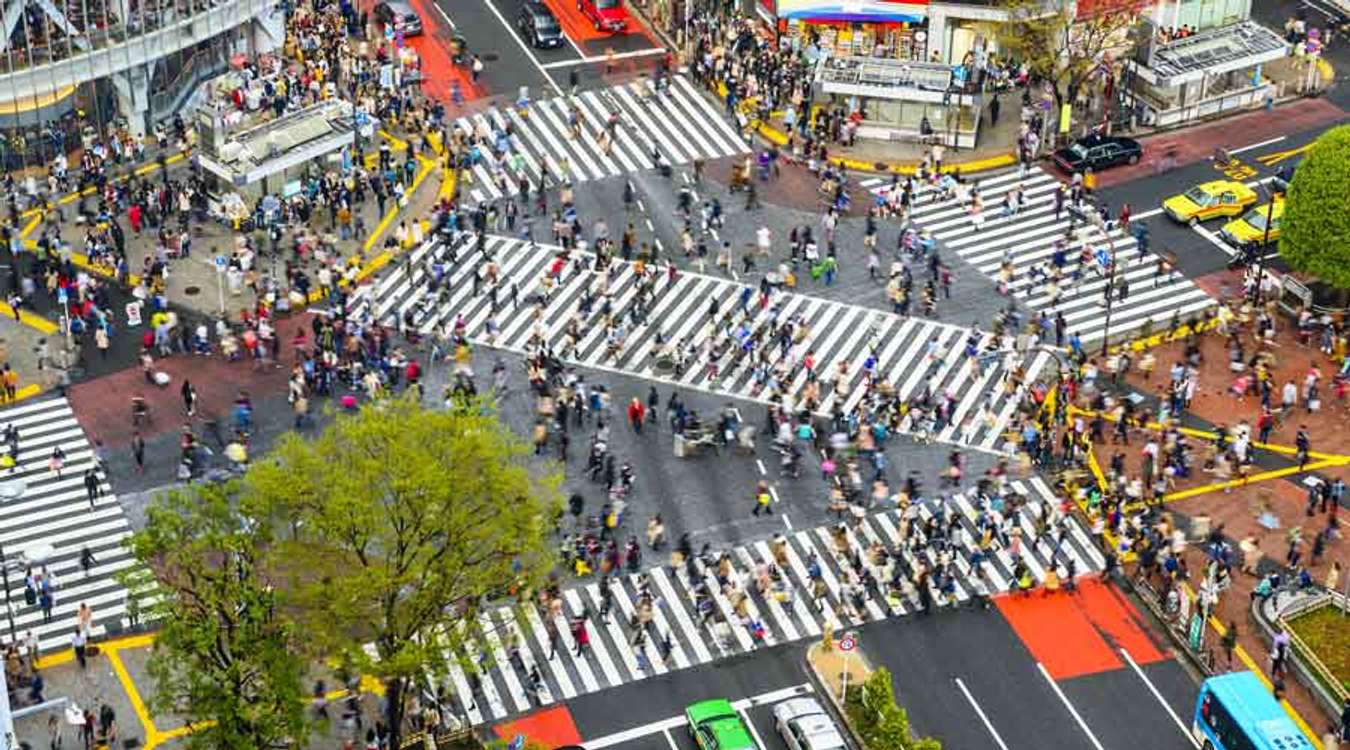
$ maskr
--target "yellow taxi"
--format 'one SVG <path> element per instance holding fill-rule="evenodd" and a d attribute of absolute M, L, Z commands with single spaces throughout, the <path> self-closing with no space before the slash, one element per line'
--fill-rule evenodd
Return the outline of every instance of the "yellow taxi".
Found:
<path fill-rule="evenodd" d="M 1240 218 L 1226 223 L 1220 231 L 1220 235 L 1231 244 L 1240 247 L 1249 243 L 1273 242 L 1279 238 L 1281 221 L 1284 209 L 1284 200 L 1279 196 L 1271 203 L 1263 204 L 1253 208 Z M 1270 224 L 1268 236 L 1266 229 L 1268 219 Z"/>
<path fill-rule="evenodd" d="M 1257 193 L 1239 181 L 1219 180 L 1205 183 L 1192 188 L 1183 194 L 1171 197 L 1163 202 L 1163 208 L 1170 217 L 1178 222 L 1194 224 L 1209 219 L 1222 216 L 1238 216 L 1257 201 Z"/>

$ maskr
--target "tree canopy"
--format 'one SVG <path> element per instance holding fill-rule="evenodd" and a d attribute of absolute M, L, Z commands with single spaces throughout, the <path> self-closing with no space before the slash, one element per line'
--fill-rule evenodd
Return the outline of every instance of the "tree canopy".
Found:
<path fill-rule="evenodd" d="M 1032 77 L 1052 83 L 1057 105 L 1070 102 L 1098 69 L 1109 53 L 1126 46 L 1125 31 L 1135 23 L 1141 0 L 1094 0 L 1089 12 L 1079 12 L 1078 4 L 1069 0 L 1001 0 L 1010 21 L 999 26 L 998 39 L 1002 50 L 1015 62 L 1025 63 Z"/>
<path fill-rule="evenodd" d="M 529 463 L 530 446 L 511 432 L 482 402 L 468 402 L 448 411 L 430 411 L 407 397 L 376 402 L 353 414 L 342 414 L 316 438 L 289 433 L 238 482 L 169 493 L 152 504 L 146 528 L 130 541 L 137 558 L 156 569 L 165 595 L 152 614 L 162 623 L 151 668 L 158 681 L 156 707 L 186 717 L 201 729 L 188 740 L 201 748 L 276 748 L 304 739 L 307 668 L 321 662 L 383 681 L 385 720 L 396 748 L 412 683 L 444 675 L 450 657 L 463 663 L 480 653 L 488 618 L 479 618 L 480 607 L 502 603 L 512 592 L 536 589 L 553 567 L 551 532 L 560 510 L 560 473 L 542 471 Z"/>
<path fill-rule="evenodd" d="M 157 572 L 160 595 L 147 613 L 157 621 L 158 631 L 148 668 L 156 686 L 151 708 L 184 717 L 197 730 L 185 739 L 190 748 L 284 748 L 305 736 L 303 675 L 308 665 L 300 654 L 295 628 L 275 612 L 273 592 L 263 565 L 270 537 L 267 527 L 247 524 L 230 487 L 207 485 L 172 491 L 156 499 L 149 509 L 145 527 L 129 539 L 134 557 Z M 128 575 L 135 590 L 141 589 L 139 570 Z"/>
<path fill-rule="evenodd" d="M 1343 125 L 1324 132 L 1307 152 L 1295 171 L 1286 196 L 1284 212 L 1280 225 L 1279 253 L 1294 270 L 1312 275 L 1341 290 L 1350 289 L 1350 200 L 1347 196 L 1347 187 L 1350 183 L 1350 125 Z"/>
<path fill-rule="evenodd" d="M 941 750 L 941 742 L 931 737 L 915 738 L 912 734 L 907 712 L 896 703 L 891 675 L 885 667 L 874 669 L 860 688 L 849 693 L 845 708 L 850 722 L 868 748 L 892 750 Z"/>
<path fill-rule="evenodd" d="M 244 489 L 267 513 L 273 524 L 291 529 L 270 549 L 280 596 L 315 648 L 353 670 L 380 678 L 386 686 L 387 724 L 397 733 L 411 683 L 445 672 L 447 654 L 478 653 L 479 605 L 540 584 L 553 565 L 550 531 L 560 508 L 560 473 L 542 474 L 527 464 L 531 449 L 480 402 L 448 411 L 427 411 L 410 398 L 379 401 L 350 416 L 342 415 L 316 439 L 287 434 L 267 460 L 249 469 Z M 374 644 L 374 658 L 362 646 Z"/>

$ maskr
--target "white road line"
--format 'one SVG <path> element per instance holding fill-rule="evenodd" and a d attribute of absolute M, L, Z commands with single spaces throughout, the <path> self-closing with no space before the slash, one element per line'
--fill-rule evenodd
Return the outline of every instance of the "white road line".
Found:
<path fill-rule="evenodd" d="M 750 718 L 747 711 L 743 708 L 739 708 L 738 710 L 746 727 L 752 736 L 755 742 L 755 746 L 759 748 L 767 748 L 768 746 L 758 732 L 753 722 Z"/>
<path fill-rule="evenodd" d="M 1096 750 L 1104 750 L 1103 746 L 1087 725 L 1085 721 L 1070 702 L 1060 687 L 1047 671 L 1043 664 L 1037 662 L 1037 668 L 1075 720 Z"/>
<path fill-rule="evenodd" d="M 783 522 L 785 526 L 788 530 L 792 530 L 793 528 L 792 524 L 788 516 L 785 513 L 782 517 Z"/>
<path fill-rule="evenodd" d="M 1237 254 L 1237 250 L 1231 247 L 1212 231 L 1197 223 L 1191 227 L 1198 235 L 1217 247 L 1230 257 L 1235 257 Z"/>
<path fill-rule="evenodd" d="M 1283 135 L 1268 140 L 1229 150 L 1228 153 L 1230 156 L 1239 154 L 1284 141 L 1288 137 Z"/>
<path fill-rule="evenodd" d="M 568 37 L 568 41 L 572 43 L 573 48 L 582 56 L 580 59 L 559 61 L 554 62 L 543 65 L 544 69 L 552 69 L 604 62 L 610 59 L 616 60 L 665 54 L 665 48 L 654 48 L 617 53 L 612 56 L 585 56 L 584 52 Z"/>
<path fill-rule="evenodd" d="M 533 52 L 519 36 L 511 25 L 496 7 L 492 0 L 484 0 L 484 3 L 507 30 L 509 35 L 517 44 L 525 55 L 540 72 L 548 83 L 560 97 L 564 94 L 562 88 L 555 82 Z"/>
<path fill-rule="evenodd" d="M 1191 743 L 1194 747 L 1199 748 L 1200 744 L 1172 707 L 1163 697 L 1160 692 L 1135 661 L 1125 648 L 1120 648 L 1120 652 L 1126 661 L 1140 678 L 1148 689 L 1159 702 L 1181 732 Z"/>
<path fill-rule="evenodd" d="M 687 723 L 683 715 L 679 715 L 641 725 L 600 737 L 587 740 L 582 744 L 590 750 L 601 750 L 627 743 L 645 737 L 668 732 L 673 729 L 684 727 Z M 810 694 L 815 690 L 809 682 L 733 701 L 732 708 L 740 713 L 753 707 L 775 703 L 794 697 Z M 751 723 L 746 719 L 756 740 L 760 741 L 759 747 L 767 747 L 759 737 Z"/>
<path fill-rule="evenodd" d="M 439 3 L 434 0 L 432 4 L 440 15 L 444 18 L 452 31 L 456 29 L 456 26 L 445 10 L 441 7 Z"/>
<path fill-rule="evenodd" d="M 668 728 L 663 728 L 662 732 L 671 750 L 679 750 L 679 748 L 672 737 Z"/>
<path fill-rule="evenodd" d="M 961 679 L 958 676 L 955 680 L 955 684 L 965 697 L 992 737 L 1001 750 L 1010 750 L 991 722 L 984 711 L 967 688 Z"/>

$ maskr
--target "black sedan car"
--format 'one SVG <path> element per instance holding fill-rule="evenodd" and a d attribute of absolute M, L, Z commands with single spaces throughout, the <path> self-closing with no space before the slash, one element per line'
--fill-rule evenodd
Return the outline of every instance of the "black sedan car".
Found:
<path fill-rule="evenodd" d="M 558 22 L 547 7 L 541 3 L 525 2 L 522 7 L 517 22 L 522 35 L 533 47 L 543 49 L 561 47 L 564 42 L 563 34 Z"/>
<path fill-rule="evenodd" d="M 1105 168 L 1122 164 L 1137 164 L 1142 157 L 1143 148 L 1137 141 L 1123 137 L 1092 135 L 1079 140 L 1064 148 L 1057 150 L 1053 155 L 1054 162 L 1061 168 L 1070 173 L 1081 172 L 1091 167 L 1095 173 Z"/>

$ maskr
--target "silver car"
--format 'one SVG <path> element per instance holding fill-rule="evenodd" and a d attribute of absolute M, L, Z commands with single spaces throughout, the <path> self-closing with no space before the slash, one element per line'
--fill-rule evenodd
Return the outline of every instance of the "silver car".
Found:
<path fill-rule="evenodd" d="M 830 716 L 815 698 L 799 697 L 784 701 L 773 706 L 776 729 L 791 750 L 846 750 L 847 746 L 843 736 Z"/>

